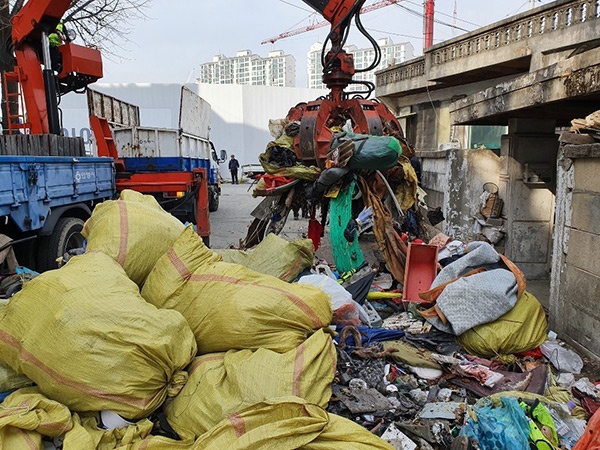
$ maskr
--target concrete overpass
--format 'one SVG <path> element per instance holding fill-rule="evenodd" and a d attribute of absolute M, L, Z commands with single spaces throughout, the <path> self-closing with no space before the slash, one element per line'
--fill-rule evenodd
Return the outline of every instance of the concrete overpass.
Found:
<path fill-rule="evenodd" d="M 377 75 L 377 97 L 396 110 L 432 101 L 453 100 L 450 110 L 453 124 L 507 124 L 510 118 L 530 117 L 555 119 L 559 125 L 568 124 L 572 118 L 585 116 L 595 109 L 600 96 L 600 56 L 593 50 L 600 46 L 600 8 L 596 0 L 559 0 L 436 45 L 426 50 L 422 57 L 380 71 Z"/>
<path fill-rule="evenodd" d="M 600 146 L 589 136 L 565 135 L 560 143 L 559 134 L 574 118 L 583 118 L 600 108 L 600 3 L 596 0 L 559 0 L 426 49 L 424 56 L 382 70 L 376 74 L 376 95 L 402 120 L 408 139 L 416 145 L 423 163 L 422 185 L 428 191 L 428 206 L 442 206 L 446 219 L 442 225 L 443 232 L 465 241 L 482 238 L 474 228 L 474 217 L 478 216 L 483 183 L 497 183 L 504 206 L 501 228 L 506 234 L 496 247 L 518 265 L 530 280 L 545 280 L 552 287 L 544 293 L 535 292 L 551 312 L 551 327 L 571 343 L 596 356 L 600 356 L 600 342 L 595 337 L 600 327 L 597 298 L 600 287 L 600 230 L 597 211 L 600 206 Z M 473 143 L 471 138 L 474 128 L 491 125 L 504 126 L 499 145 L 491 150 Z M 589 144 L 580 148 L 572 143 Z"/>

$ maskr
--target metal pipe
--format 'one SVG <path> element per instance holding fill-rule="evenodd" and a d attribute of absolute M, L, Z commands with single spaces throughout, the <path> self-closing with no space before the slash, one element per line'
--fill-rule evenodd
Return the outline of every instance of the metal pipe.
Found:
<path fill-rule="evenodd" d="M 41 36 L 43 64 L 44 64 L 43 76 L 45 87 L 49 133 L 59 135 L 61 131 L 60 122 L 58 111 L 57 86 L 56 78 L 53 70 L 50 49 L 50 43 L 48 35 L 44 30 Z"/>
<path fill-rule="evenodd" d="M 42 55 L 44 67 L 47 69 L 51 69 L 50 43 L 48 35 L 46 32 L 42 32 L 41 38 L 42 50 Z"/>

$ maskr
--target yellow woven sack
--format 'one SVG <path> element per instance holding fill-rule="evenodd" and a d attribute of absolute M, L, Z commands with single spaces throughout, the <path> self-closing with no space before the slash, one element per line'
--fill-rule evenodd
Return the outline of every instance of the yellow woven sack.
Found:
<path fill-rule="evenodd" d="M 164 402 L 169 390 L 174 396 L 187 380 L 187 373 L 182 371 L 196 356 L 196 346 L 193 335 L 184 318 L 176 311 L 159 310 L 142 299 L 136 284 L 129 280 L 121 267 L 110 257 L 101 253 L 88 253 L 70 260 L 65 267 L 44 273 L 25 285 L 0 314 L 0 353 L 5 362 L 15 370 L 26 375 L 37 384 L 46 396 L 62 403 L 74 411 L 90 411 L 113 410 L 124 417 L 133 419 L 147 416 Z"/>
<path fill-rule="evenodd" d="M 470 353 L 484 358 L 500 357 L 528 351 L 534 349 L 543 343 L 547 336 L 547 318 L 542 306 L 534 295 L 525 290 L 513 308 L 495 321 L 477 326 L 458 336 L 457 341 Z"/>
<path fill-rule="evenodd" d="M 43 450 L 42 436 L 59 437 L 72 428 L 71 414 L 67 407 L 47 398 L 40 393 L 38 388 L 32 387 L 18 390 L 7 397 L 1 405 L 0 424 L 0 450 L 18 450 L 22 449 Z"/>
<path fill-rule="evenodd" d="M 238 412 L 231 414 L 197 440 L 193 450 L 288 450 L 300 448 L 315 439 L 328 424 L 328 413 L 320 407 L 295 397 L 283 397 L 258 403 Z"/>
<path fill-rule="evenodd" d="M 328 416 L 329 420 L 328 424 L 319 436 L 311 442 L 299 448 L 299 450 L 329 450 L 333 449 L 354 450 L 393 450 L 395 448 L 379 437 L 363 427 L 345 418 L 329 413 Z"/>
<path fill-rule="evenodd" d="M 395 450 L 392 446 L 362 427 L 347 419 L 328 413 L 318 406 L 295 397 L 285 397 L 262 402 L 230 415 L 196 441 L 194 450 L 290 450 L 294 449 L 313 450 L 329 450 L 333 449 L 354 450 Z"/>
<path fill-rule="evenodd" d="M 86 222 L 82 231 L 82 235 L 87 238 L 87 251 L 94 251 L 99 250 L 109 255 L 123 267 L 130 279 L 141 286 L 157 260 L 162 256 L 178 237 L 184 229 L 184 225 L 176 218 L 162 209 L 154 197 L 129 190 L 123 190 L 120 195 L 119 200 L 109 201 L 98 204 L 95 208 L 92 215 Z"/>
<path fill-rule="evenodd" d="M 97 417 L 80 417 L 75 413 L 73 419 L 74 427 L 64 436 L 63 450 L 162 450 L 182 450 L 191 449 L 194 444 L 194 440 L 178 441 L 159 436 L 152 436 L 153 423 L 147 419 L 143 419 L 132 425 L 125 427 L 107 430 L 99 427 Z"/>
<path fill-rule="evenodd" d="M 210 429 L 231 414 L 254 404 L 268 399 L 293 395 L 325 408 L 331 396 L 331 383 L 335 374 L 336 357 L 335 348 L 329 334 L 320 329 L 297 348 L 282 354 L 265 349 L 232 351 L 205 355 L 197 358 L 189 369 L 189 380 L 185 387 L 165 408 L 166 419 L 181 438 L 196 438 Z"/>
<path fill-rule="evenodd" d="M 290 282 L 296 279 L 299 274 L 313 264 L 314 254 L 313 242 L 309 239 L 300 239 L 293 241 L 288 241 L 272 233 L 271 233 L 255 247 L 249 250 L 235 250 L 231 249 L 219 250 L 215 250 L 218 254 L 222 256 L 224 262 L 234 263 L 242 265 L 260 273 L 272 275 L 284 281 Z"/>
<path fill-rule="evenodd" d="M 329 297 L 320 289 L 305 285 L 289 284 L 271 276 L 258 273 L 240 265 L 215 261 L 215 255 L 204 246 L 201 239 L 188 228 L 162 258 L 158 259 L 142 290 L 142 297 L 159 308 L 174 309 L 182 313 L 193 331 L 197 341 L 199 354 L 222 352 L 234 349 L 253 349 L 264 348 L 279 352 L 285 352 L 297 347 L 313 332 L 331 324 L 332 313 Z"/>

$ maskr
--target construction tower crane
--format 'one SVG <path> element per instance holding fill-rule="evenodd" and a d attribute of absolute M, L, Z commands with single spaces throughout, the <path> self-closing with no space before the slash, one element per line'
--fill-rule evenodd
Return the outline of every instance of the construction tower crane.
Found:
<path fill-rule="evenodd" d="M 315 24 L 300 28 L 288 31 L 280 34 L 276 36 L 265 40 L 261 42 L 261 44 L 274 43 L 279 40 L 300 34 L 309 31 L 327 26 L 332 24 L 328 20 L 324 20 Z M 398 3 L 403 0 L 380 0 L 380 1 L 364 7 L 360 9 L 360 14 L 364 14 L 364 13 L 379 9 L 390 5 Z"/>
<path fill-rule="evenodd" d="M 434 8 L 435 0 L 425 0 L 424 28 L 424 48 L 427 48 L 433 45 L 433 36 Z M 324 20 L 314 24 L 288 31 L 271 38 L 262 41 L 261 44 L 275 43 L 279 40 L 283 39 L 330 25 L 330 21 Z M 399 4 L 402 0 L 380 0 L 370 5 L 362 7 L 359 14 L 363 14 L 369 12 L 394 4 Z"/>

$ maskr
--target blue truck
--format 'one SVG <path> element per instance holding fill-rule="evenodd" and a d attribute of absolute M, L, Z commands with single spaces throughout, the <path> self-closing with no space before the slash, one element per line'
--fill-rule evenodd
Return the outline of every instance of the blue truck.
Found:
<path fill-rule="evenodd" d="M 40 271 L 58 268 L 58 260 L 70 250 L 81 247 L 84 242 L 80 232 L 86 219 L 90 217 L 95 204 L 113 198 L 116 192 L 114 166 L 112 158 L 104 158 L 80 156 L 54 156 L 0 155 L 0 233 L 9 237 L 19 264 Z M 4 142 L 13 138 L 30 138 L 30 136 L 4 136 Z"/>

